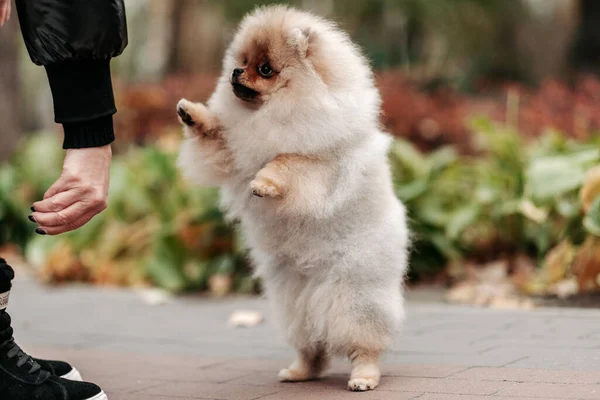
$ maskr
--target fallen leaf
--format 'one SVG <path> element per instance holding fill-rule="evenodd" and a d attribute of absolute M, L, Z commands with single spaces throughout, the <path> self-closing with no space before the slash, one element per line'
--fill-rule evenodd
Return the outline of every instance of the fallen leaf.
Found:
<path fill-rule="evenodd" d="M 571 278 L 564 279 L 557 283 L 551 288 L 550 293 L 554 294 L 561 299 L 565 299 L 575 295 L 579 293 L 579 285 L 575 277 L 569 277 Z"/>
<path fill-rule="evenodd" d="M 555 283 L 564 278 L 571 265 L 575 256 L 575 249 L 569 240 L 564 240 L 549 251 L 546 257 L 542 268 L 544 275 L 544 277 L 549 284 Z"/>
<path fill-rule="evenodd" d="M 580 197 L 583 208 L 586 213 L 594 200 L 600 193 L 600 166 L 595 166 L 587 171 L 584 179 L 584 183 L 580 191 Z"/>
<path fill-rule="evenodd" d="M 576 276 L 579 286 L 580 292 L 586 292 L 591 291 L 599 287 L 598 283 L 596 278 L 600 272 L 600 238 L 589 236 L 580 248 L 573 263 L 572 272 Z"/>
<path fill-rule="evenodd" d="M 477 271 L 477 277 L 479 281 L 487 283 L 492 284 L 503 282 L 507 279 L 508 271 L 508 260 L 499 260 L 487 264 Z"/>
<path fill-rule="evenodd" d="M 149 305 L 161 305 L 167 303 L 171 299 L 172 295 L 168 292 L 162 289 L 156 288 L 145 288 L 143 289 L 138 289 L 137 292 L 140 296 L 143 302 Z"/>
<path fill-rule="evenodd" d="M 467 303 L 471 302 L 474 298 L 476 293 L 476 286 L 475 282 L 463 282 L 458 284 L 449 290 L 446 295 L 446 301 L 453 303 Z"/>
<path fill-rule="evenodd" d="M 218 274 L 210 277 L 208 284 L 211 294 L 216 295 L 214 296 L 221 297 L 227 295 L 231 290 L 233 282 L 231 275 Z"/>
<path fill-rule="evenodd" d="M 264 319 L 262 315 L 259 311 L 245 310 L 236 310 L 230 317 L 228 323 L 229 326 L 238 328 L 243 327 L 251 327 L 256 326 L 263 322 Z"/>

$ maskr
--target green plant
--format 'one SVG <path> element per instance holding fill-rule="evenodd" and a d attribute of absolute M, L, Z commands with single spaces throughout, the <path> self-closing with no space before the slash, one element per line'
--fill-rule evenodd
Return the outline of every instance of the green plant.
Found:
<path fill-rule="evenodd" d="M 598 235 L 600 218 L 596 212 L 600 202 L 593 202 L 585 218 L 579 197 L 586 171 L 600 162 L 600 151 L 596 140 L 586 144 L 578 143 L 551 131 L 537 141 L 527 145 L 513 128 L 494 124 L 486 119 L 474 119 L 472 127 L 478 134 L 481 155 L 459 157 L 451 147 L 446 147 L 427 155 L 420 153 L 410 143 L 400 140 L 396 141 L 391 153 L 397 195 L 407 206 L 414 238 L 415 253 L 411 265 L 411 277 L 421 278 L 444 268 L 449 263 L 461 264 L 468 260 L 490 261 L 499 258 L 525 254 L 537 260 L 541 265 L 550 250 L 566 238 L 573 244 L 581 244 L 588 235 Z"/>
<path fill-rule="evenodd" d="M 11 189 L 3 192 L 13 195 L 0 198 L 0 209 L 13 210 L 0 220 L 3 232 L 12 233 L 5 238 L 24 247 L 29 261 L 40 267 L 43 276 L 50 281 L 84 280 L 102 284 L 135 285 L 154 284 L 172 291 L 199 290 L 209 289 L 211 275 L 225 276 L 231 280 L 231 290 L 244 291 L 256 291 L 256 286 L 250 275 L 244 251 L 232 226 L 226 222 L 218 206 L 218 192 L 216 188 L 205 188 L 187 185 L 180 177 L 176 167 L 176 155 L 174 151 L 151 147 L 136 148 L 113 158 L 108 208 L 79 230 L 56 237 L 32 236 L 33 227 L 26 217 L 29 205 L 42 194 L 60 172 L 61 157 L 31 157 L 61 147 L 57 137 L 47 135 L 33 136 L 16 155 L 13 162 L 0 170 L 0 185 Z M 25 193 L 17 197 L 14 193 Z M 19 162 L 26 159 L 30 162 Z"/>
<path fill-rule="evenodd" d="M 394 143 L 389 156 L 397 196 L 406 204 L 414 244 L 410 270 L 412 280 L 433 277 L 449 265 L 460 266 L 468 262 L 487 262 L 499 259 L 514 259 L 525 256 L 537 262 L 541 272 L 522 283 L 523 290 L 539 293 L 544 284 L 573 275 L 580 279 L 582 287 L 594 287 L 600 268 L 600 249 L 600 166 L 599 139 L 590 139 L 585 144 L 570 139 L 550 130 L 536 142 L 527 142 L 512 128 L 479 118 L 472 121 L 472 130 L 477 133 L 478 154 L 465 156 L 448 146 L 428 154 L 421 153 L 411 143 L 398 139 Z M 0 238 L 14 242 L 25 248 L 27 257 L 51 281 L 82 280 L 101 284 L 138 285 L 153 284 L 172 291 L 210 290 L 221 295 L 230 291 L 255 292 L 259 286 L 252 278 L 249 264 L 237 230 L 224 217 L 218 206 L 218 189 L 187 185 L 180 177 L 176 167 L 176 139 L 170 145 L 135 148 L 114 158 L 108 209 L 78 231 L 52 238 L 32 236 L 33 228 L 26 218 L 28 207 L 60 173 L 61 152 L 45 154 L 59 148 L 58 138 L 49 135 L 33 136 L 10 163 L 0 168 Z"/>

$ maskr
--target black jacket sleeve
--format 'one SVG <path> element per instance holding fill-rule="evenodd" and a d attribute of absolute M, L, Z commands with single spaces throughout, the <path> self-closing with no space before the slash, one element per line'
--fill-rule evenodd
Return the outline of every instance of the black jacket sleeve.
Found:
<path fill-rule="evenodd" d="M 22 32 L 28 52 L 33 62 L 46 68 L 53 97 L 56 122 L 63 124 L 65 135 L 63 148 L 78 148 L 102 146 L 111 143 L 114 139 L 112 115 L 116 112 L 110 70 L 110 59 L 122 53 L 128 42 L 124 0 L 16 0 L 17 9 Z"/>

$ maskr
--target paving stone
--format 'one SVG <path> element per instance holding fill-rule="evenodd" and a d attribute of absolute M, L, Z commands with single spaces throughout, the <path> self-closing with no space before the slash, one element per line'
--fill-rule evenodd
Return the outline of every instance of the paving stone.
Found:
<path fill-rule="evenodd" d="M 231 384 L 238 385 L 251 385 L 277 387 L 285 388 L 286 389 L 298 387 L 305 388 L 342 388 L 346 387 L 349 377 L 348 375 L 327 375 L 320 379 L 303 382 L 296 382 L 292 383 L 288 382 L 279 382 L 276 374 L 268 372 L 256 372 L 228 382 Z"/>
<path fill-rule="evenodd" d="M 288 366 L 293 360 L 293 358 L 288 359 L 284 360 L 276 359 L 267 359 L 257 358 L 253 359 L 246 358 L 242 359 L 237 359 L 226 362 L 225 366 L 232 369 L 238 369 L 246 371 L 259 372 L 272 372 L 274 375 L 283 368 Z"/>
<path fill-rule="evenodd" d="M 565 371 L 545 370 L 508 368 L 473 368 L 458 373 L 451 376 L 451 379 L 459 379 L 480 381 L 484 380 L 499 381 L 527 382 L 544 383 L 566 383 L 591 384 L 600 382 L 600 372 L 594 372 Z"/>
<path fill-rule="evenodd" d="M 523 357 L 505 366 L 515 368 L 544 369 L 582 371 L 600 371 L 600 349 L 591 350 L 575 349 L 558 349 L 550 348 L 525 350 L 520 348 L 500 348 L 488 353 L 492 357 L 505 355 L 520 356 Z"/>
<path fill-rule="evenodd" d="M 356 399 L 369 400 L 409 399 L 430 400 L 463 400 L 600 399 L 600 310 L 581 309 L 492 310 L 436 303 L 409 302 L 405 327 L 381 362 L 382 380 L 377 390 L 364 393 L 353 393 L 345 390 L 351 368 L 347 360 L 336 360 L 323 379 L 301 383 L 280 383 L 277 379 L 277 371 L 293 362 L 295 351 L 286 345 L 270 320 L 269 307 L 264 299 L 236 297 L 218 300 L 195 296 L 175 298 L 161 307 L 147 305 L 133 292 L 114 289 L 98 289 L 85 286 L 45 287 L 31 280 L 18 279 L 11 295 L 10 313 L 13 318 L 17 341 L 30 353 L 41 358 L 64 359 L 76 366 L 86 378 L 101 385 L 112 400 L 163 400 L 170 399 L 233 400 Z M 228 316 L 237 309 L 253 309 L 265 314 L 267 322 L 251 329 L 232 329 L 227 326 Z"/>
<path fill-rule="evenodd" d="M 364 400 L 410 400 L 420 398 L 421 393 L 408 393 L 384 391 L 376 389 L 372 391 L 358 393 L 345 390 L 312 389 L 308 391 L 304 389 L 289 389 L 278 393 L 263 397 L 260 400 L 343 400 L 351 399 Z"/>
<path fill-rule="evenodd" d="M 496 351 L 492 353 L 479 354 L 475 353 L 420 353 L 418 348 L 413 352 L 395 353 L 388 353 L 383 358 L 384 362 L 389 364 L 404 365 L 424 365 L 469 366 L 499 367 L 516 363 L 528 354 L 521 352 L 508 352 Z"/>
<path fill-rule="evenodd" d="M 147 389 L 164 384 L 169 382 L 162 380 L 152 379 L 142 378 L 144 379 L 134 378 L 127 374 L 108 376 L 99 378 L 95 378 L 84 374 L 83 377 L 86 381 L 91 381 L 104 389 L 119 392 L 133 392 Z"/>
<path fill-rule="evenodd" d="M 474 381 L 447 379 L 408 378 L 397 378 L 392 380 L 382 381 L 382 385 L 385 384 L 385 390 L 392 390 L 431 393 L 463 394 L 476 395 L 491 395 L 516 384 L 511 382 L 487 381 Z"/>
<path fill-rule="evenodd" d="M 512 396 L 517 396 L 538 398 L 547 399 L 579 399 L 583 400 L 592 399 L 596 400 L 600 399 L 600 385 L 570 384 L 559 384 L 537 383 L 527 383 L 518 383 L 498 393 L 500 395 L 509 397 Z"/>
<path fill-rule="evenodd" d="M 199 400 L 197 399 L 208 400 L 219 400 L 217 399 L 213 399 L 207 398 L 203 399 L 198 397 L 178 397 L 175 399 L 173 397 L 157 396 L 150 396 L 145 394 L 125 393 L 112 393 L 108 392 L 107 395 L 109 398 L 109 400 Z"/>
<path fill-rule="evenodd" d="M 255 386 L 224 384 L 183 382 L 172 382 L 158 386 L 137 392 L 136 394 L 181 397 L 190 396 L 202 398 L 212 398 L 220 400 L 252 400 L 260 398 L 270 394 L 274 394 L 280 392 L 285 389 L 278 387 Z"/>
<path fill-rule="evenodd" d="M 564 339 L 548 337 L 534 336 L 536 335 L 528 336 L 523 335 L 515 337 L 508 337 L 505 335 L 501 337 L 486 337 L 476 340 L 472 344 L 473 348 L 481 349 L 506 348 L 524 348 L 529 349 L 534 348 L 544 349 L 548 348 L 561 349 L 598 349 L 600 345 L 600 340 L 591 338 L 581 339 L 575 336 L 568 339 Z"/>
<path fill-rule="evenodd" d="M 483 396 L 461 395 L 435 394 L 425 394 L 418 398 L 418 400 L 539 400 L 539 398 L 523 397 L 514 397 L 492 396 Z"/>
<path fill-rule="evenodd" d="M 384 376 L 405 377 L 437 378 L 444 378 L 452 376 L 466 369 L 465 367 L 460 367 L 444 365 L 430 365 L 426 366 L 422 365 L 384 365 L 381 366 L 382 373 Z"/>

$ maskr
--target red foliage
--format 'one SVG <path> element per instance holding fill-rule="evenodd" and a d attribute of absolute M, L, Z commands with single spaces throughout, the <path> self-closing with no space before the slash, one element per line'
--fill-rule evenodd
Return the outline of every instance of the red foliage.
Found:
<path fill-rule="evenodd" d="M 192 101 L 206 101 L 216 86 L 217 77 L 210 75 L 199 75 L 194 77 L 174 76 L 169 77 L 159 84 L 146 83 L 126 85 L 120 82 L 116 84 L 116 91 L 119 111 L 115 120 L 116 127 L 120 140 L 127 142 L 132 142 L 140 144 L 154 140 L 167 129 L 178 124 L 176 110 L 176 105 L 180 99 L 185 97 Z"/>
<path fill-rule="evenodd" d="M 570 136 L 584 138 L 600 130 L 600 80 L 589 76 L 582 77 L 572 86 L 557 80 L 548 80 L 535 89 L 514 83 L 501 84 L 484 89 L 476 95 L 465 95 L 447 86 L 425 91 L 421 89 L 419 83 L 409 80 L 400 73 L 389 71 L 378 75 L 378 85 L 382 93 L 383 105 L 382 121 L 390 133 L 407 138 L 424 150 L 430 150 L 445 144 L 456 144 L 462 151 L 471 152 L 471 133 L 468 126 L 468 117 L 476 114 L 490 116 L 493 120 L 502 121 L 506 119 L 509 97 L 518 115 L 518 126 L 523 135 L 536 137 L 548 128 L 555 128 Z M 173 76 L 158 84 L 117 85 L 119 109 L 116 120 L 120 140 L 141 143 L 154 140 L 166 130 L 177 124 L 175 106 L 179 99 L 184 97 L 194 101 L 206 101 L 215 87 L 217 77 L 212 75 L 200 75 L 195 77 Z"/>
<path fill-rule="evenodd" d="M 417 83 L 411 82 L 398 73 L 389 72 L 378 75 L 378 85 L 383 99 L 383 113 L 382 120 L 387 130 L 392 134 L 406 138 L 410 140 L 422 149 L 427 150 L 449 143 L 457 144 L 463 150 L 470 148 L 469 140 L 470 136 L 465 121 L 469 114 L 468 99 L 447 87 L 443 87 L 427 92 L 420 90 Z"/>
<path fill-rule="evenodd" d="M 519 129 L 527 135 L 538 136 L 546 129 L 550 128 L 555 129 L 575 138 L 583 139 L 600 130 L 600 82 L 596 77 L 584 76 L 577 80 L 575 84 L 571 86 L 557 80 L 548 80 L 544 82 L 537 88 L 528 88 L 517 85 L 508 85 L 504 88 L 505 98 L 507 93 L 513 93 L 519 97 Z M 492 116 L 495 119 L 502 120 L 506 112 L 506 101 L 500 103 Z"/>

